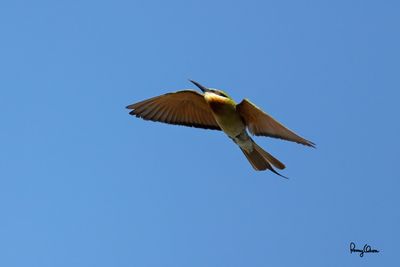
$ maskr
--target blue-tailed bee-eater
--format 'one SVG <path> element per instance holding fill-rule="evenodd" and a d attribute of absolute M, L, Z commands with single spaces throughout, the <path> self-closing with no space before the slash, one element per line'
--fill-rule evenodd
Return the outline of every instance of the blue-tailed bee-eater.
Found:
<path fill-rule="evenodd" d="M 242 100 L 238 105 L 226 92 L 211 88 L 207 88 L 197 82 L 189 80 L 195 85 L 200 88 L 203 94 L 193 90 L 184 90 L 166 94 L 148 99 L 128 106 L 126 107 L 132 110 L 129 114 L 148 120 L 161 122 L 171 124 L 216 130 L 221 130 L 238 145 L 254 169 L 259 171 L 268 169 L 281 176 L 272 166 L 281 170 L 285 168 L 284 164 L 263 149 L 254 142 L 247 132 L 246 128 L 254 135 L 278 138 L 299 143 L 311 147 L 315 147 L 314 143 L 301 137 L 284 126 L 252 103 L 247 99 Z"/>

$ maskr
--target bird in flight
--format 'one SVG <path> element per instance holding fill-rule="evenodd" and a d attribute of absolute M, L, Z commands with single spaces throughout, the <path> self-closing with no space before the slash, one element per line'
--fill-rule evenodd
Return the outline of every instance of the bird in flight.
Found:
<path fill-rule="evenodd" d="M 226 92 L 212 88 L 208 88 L 195 81 L 189 80 L 203 92 L 203 94 L 193 90 L 184 90 L 165 94 L 158 96 L 127 106 L 130 110 L 130 114 L 143 119 L 177 125 L 216 130 L 221 130 L 237 144 L 255 170 L 259 171 L 268 169 L 278 175 L 287 178 L 275 170 L 272 166 L 278 169 L 283 170 L 286 166 L 255 143 L 246 130 L 246 127 L 253 135 L 279 138 L 312 147 L 316 147 L 314 143 L 301 137 L 284 126 L 252 103 L 247 99 L 242 100 L 238 105 Z"/>

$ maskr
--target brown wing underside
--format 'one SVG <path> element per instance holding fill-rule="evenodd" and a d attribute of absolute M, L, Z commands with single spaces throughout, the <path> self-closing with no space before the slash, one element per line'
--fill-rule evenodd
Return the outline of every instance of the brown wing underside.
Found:
<path fill-rule="evenodd" d="M 221 130 L 214 118 L 211 111 L 202 94 L 191 90 L 184 90 L 173 93 L 169 93 L 155 97 L 127 106 L 128 109 L 132 109 L 130 114 L 147 120 L 156 121 L 171 124 L 200 128 L 217 130 Z"/>
<path fill-rule="evenodd" d="M 314 143 L 301 137 L 281 124 L 269 115 L 264 112 L 259 108 L 246 99 L 237 105 L 237 110 L 240 114 L 242 118 L 245 122 L 248 128 L 251 133 L 257 136 L 266 136 L 271 137 L 278 138 L 299 143 L 308 146 L 315 147 Z"/>

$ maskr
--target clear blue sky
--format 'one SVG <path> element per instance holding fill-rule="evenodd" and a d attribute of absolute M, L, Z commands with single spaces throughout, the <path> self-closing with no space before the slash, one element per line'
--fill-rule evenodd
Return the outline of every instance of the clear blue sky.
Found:
<path fill-rule="evenodd" d="M 14 267 L 193 266 L 399 266 L 400 218 L 399 136 L 400 62 L 400 1 L 65 1 L 16 1 L 0 2 L 0 266 Z M 128 115 L 125 105 L 164 93 L 192 87 L 189 77 L 208 86 L 225 90 L 238 101 L 247 97 L 292 129 L 317 144 L 317 149 L 263 137 L 255 137 L 258 143 L 287 164 L 286 180 L 268 172 L 255 172 L 235 145 L 220 132 L 174 126 L 140 120 Z M 360 247 L 367 243 L 382 252 L 361 257 L 348 253 L 351 240 Z"/>

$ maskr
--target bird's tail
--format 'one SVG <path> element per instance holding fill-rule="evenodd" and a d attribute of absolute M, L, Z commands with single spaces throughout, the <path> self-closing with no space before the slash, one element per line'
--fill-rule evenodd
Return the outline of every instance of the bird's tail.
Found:
<path fill-rule="evenodd" d="M 251 140 L 253 144 L 253 148 L 254 148 L 252 152 L 248 152 L 244 149 L 240 147 L 242 151 L 255 170 L 259 171 L 268 169 L 280 176 L 286 178 L 288 177 L 283 176 L 273 169 L 272 165 L 277 168 L 282 170 L 286 166 L 282 163 L 280 161 L 264 150 L 259 146 L 252 140 Z"/>

